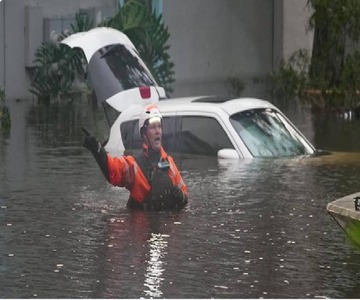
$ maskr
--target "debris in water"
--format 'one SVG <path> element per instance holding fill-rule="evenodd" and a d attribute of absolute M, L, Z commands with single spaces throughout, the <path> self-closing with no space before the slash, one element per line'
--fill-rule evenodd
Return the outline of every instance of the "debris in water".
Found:
<path fill-rule="evenodd" d="M 215 288 L 228 289 L 228 287 L 226 286 L 220 286 L 216 285 L 214 286 Z"/>

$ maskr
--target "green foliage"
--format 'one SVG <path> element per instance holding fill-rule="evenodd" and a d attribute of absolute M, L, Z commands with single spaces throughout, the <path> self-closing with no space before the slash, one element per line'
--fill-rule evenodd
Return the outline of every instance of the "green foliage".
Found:
<path fill-rule="evenodd" d="M 349 42 L 358 42 L 360 37 L 360 1 L 356 0 L 308 0 L 308 6 L 313 10 L 309 23 L 311 28 L 314 29 L 314 38 L 313 49 L 309 74 L 309 86 L 317 91 L 316 95 L 311 97 L 310 101 L 313 107 L 329 110 L 338 109 L 351 109 L 360 106 L 359 88 L 360 80 L 360 56 L 358 50 L 351 53 L 348 48 Z"/>
<path fill-rule="evenodd" d="M 87 13 L 79 13 L 75 14 L 75 24 L 71 24 L 70 26 L 73 33 L 80 32 L 84 32 L 90 30 L 94 26 L 93 22 Z"/>
<path fill-rule="evenodd" d="M 274 97 L 276 97 L 281 100 L 286 99 L 292 99 L 297 96 L 303 92 L 308 83 L 308 72 L 310 60 L 310 56 L 306 50 L 301 49 L 293 53 L 288 60 L 282 60 L 278 70 L 270 74 L 269 78 L 271 91 Z"/>
<path fill-rule="evenodd" d="M 308 0 L 308 4 L 313 10 L 309 23 L 311 28 L 314 29 L 314 38 L 312 58 L 310 70 L 310 78 L 313 86 L 322 90 L 338 87 L 342 84 L 341 79 L 344 66 L 344 62 L 346 57 L 346 44 L 347 40 L 358 41 L 360 36 L 360 1 L 356 0 Z"/>
<path fill-rule="evenodd" d="M 313 29 L 317 26 L 326 26 L 330 33 L 341 34 L 345 31 L 351 39 L 358 40 L 360 36 L 360 4 L 358 0 L 308 0 L 308 6 L 312 7 L 313 13 L 310 18 L 309 23 Z M 336 35 L 334 36 L 329 36 L 330 39 L 334 38 Z"/>
<path fill-rule="evenodd" d="M 270 84 L 273 95 L 280 100 L 292 99 L 298 96 L 302 96 L 301 98 L 312 105 L 314 109 L 327 110 L 346 110 L 356 108 L 360 106 L 360 99 L 359 95 L 360 87 L 360 51 L 355 51 L 345 57 L 344 64 L 340 79 L 340 84 L 336 86 L 329 86 L 327 81 L 323 78 L 314 82 L 309 76 L 309 64 L 310 58 L 306 51 L 300 50 L 292 55 L 288 61 L 283 60 L 278 70 L 270 75 Z"/>
<path fill-rule="evenodd" d="M 5 93 L 4 89 L 0 88 L 0 129 L 4 130 L 5 131 L 9 131 L 11 126 L 10 112 L 8 108 L 5 104 Z"/>
<path fill-rule="evenodd" d="M 340 80 L 340 84 L 338 89 L 340 92 L 341 97 L 336 103 L 337 106 L 341 106 L 347 109 L 352 109 L 360 107 L 360 99 L 359 95 L 360 87 L 360 51 L 357 50 L 352 53 L 347 55 L 345 58 Z"/>
<path fill-rule="evenodd" d="M 0 89 L 0 103 L 3 104 L 4 104 L 5 98 L 5 90 L 1 88 Z"/>
<path fill-rule="evenodd" d="M 160 86 L 164 87 L 167 92 L 173 92 L 171 85 L 174 81 L 174 65 L 171 61 L 168 52 L 169 49 L 168 40 L 170 36 L 168 29 L 162 22 L 162 16 L 157 16 L 151 12 L 149 8 L 143 0 L 129 0 L 118 12 L 113 18 L 105 22 L 103 26 L 111 27 L 121 31 L 127 35 L 137 49 L 141 57 Z"/>
<path fill-rule="evenodd" d="M 360 91 L 360 51 L 356 49 L 352 54 L 348 54 L 345 58 L 344 64 L 341 76 L 341 88 L 351 93 L 356 93 L 359 89 Z"/>
<path fill-rule="evenodd" d="M 36 51 L 34 64 L 35 63 L 33 79 L 30 90 L 33 94 L 37 95 L 40 99 L 44 99 L 48 100 L 52 97 L 63 96 L 70 96 L 72 91 L 73 84 L 75 79 L 79 74 L 83 75 L 84 71 L 82 67 L 82 58 L 80 52 L 76 52 L 64 45 L 44 42 Z"/>
<path fill-rule="evenodd" d="M 75 89 L 75 79 L 77 79 L 81 82 L 85 82 L 85 63 L 86 61 L 81 51 L 77 51 L 58 43 L 64 38 L 71 33 L 62 33 L 56 37 L 56 41 L 52 42 L 43 42 L 41 46 L 36 50 L 35 55 L 34 66 L 31 75 L 32 79 L 30 92 L 36 95 L 40 99 L 48 102 L 51 98 L 64 96 L 70 98 Z M 76 21 L 74 25 L 71 25 L 72 33 L 89 30 L 93 26 L 87 14 L 79 13 L 74 16 Z"/>

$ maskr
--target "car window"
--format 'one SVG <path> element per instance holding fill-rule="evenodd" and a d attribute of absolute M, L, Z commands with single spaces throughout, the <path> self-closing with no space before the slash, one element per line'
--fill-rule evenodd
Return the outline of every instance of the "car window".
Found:
<path fill-rule="evenodd" d="M 141 149 L 143 141 L 140 135 L 139 130 L 138 120 L 132 120 L 121 123 L 120 128 L 121 136 L 125 150 L 132 150 Z M 163 117 L 162 123 L 163 123 L 162 130 L 163 128 L 163 141 L 162 141 L 164 149 L 169 152 L 177 152 L 177 149 L 179 149 L 178 140 L 176 133 L 175 127 L 177 123 L 176 120 L 179 118 L 173 117 Z"/>
<path fill-rule="evenodd" d="M 120 114 L 120 112 L 115 109 L 105 101 L 103 103 L 102 101 L 102 106 L 109 126 L 111 129 L 111 127 L 119 116 Z"/>
<path fill-rule="evenodd" d="M 226 133 L 216 119 L 208 117 L 188 116 L 184 117 L 174 116 L 163 118 L 163 147 L 167 152 L 217 156 L 218 150 L 226 148 L 234 148 Z M 139 133 L 138 124 L 138 120 L 130 120 L 122 123 L 120 127 L 121 135 L 125 150 L 133 150 L 140 149 L 143 141 Z"/>
<path fill-rule="evenodd" d="M 209 155 L 216 156 L 218 151 L 225 148 L 234 148 L 226 133 L 222 127 L 216 119 L 210 117 L 190 116 L 182 116 L 181 139 L 181 152 L 186 153 L 204 155 Z"/>
<path fill-rule="evenodd" d="M 308 154 L 303 139 L 297 131 L 283 118 L 281 114 L 274 110 L 270 109 L 255 109 L 238 113 L 230 117 L 231 123 L 251 153 L 255 157 L 272 157 L 291 156 Z"/>
<path fill-rule="evenodd" d="M 138 126 L 138 120 L 130 120 L 132 121 L 128 121 L 121 123 L 120 128 L 121 136 L 122 140 L 125 150 L 134 149 L 141 149 L 142 144 L 142 140 L 139 133 Z"/>

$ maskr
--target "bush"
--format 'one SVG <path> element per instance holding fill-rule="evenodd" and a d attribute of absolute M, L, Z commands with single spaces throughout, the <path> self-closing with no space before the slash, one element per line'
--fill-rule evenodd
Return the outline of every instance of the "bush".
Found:
<path fill-rule="evenodd" d="M 273 96 L 282 99 L 292 99 L 298 95 L 302 94 L 308 83 L 308 73 L 310 61 L 310 57 L 307 51 L 302 49 L 293 53 L 288 60 L 282 60 L 280 66 L 278 70 L 270 74 L 270 88 Z"/>
<path fill-rule="evenodd" d="M 32 79 L 30 92 L 36 95 L 40 99 L 48 102 L 51 98 L 65 96 L 71 98 L 72 93 L 78 88 L 78 82 L 85 83 L 85 71 L 86 59 L 81 51 L 74 50 L 65 45 L 60 44 L 60 41 L 72 33 L 90 30 L 93 24 L 86 13 L 79 13 L 75 15 L 75 24 L 71 24 L 71 28 L 72 32 L 64 32 L 59 34 L 52 32 L 52 42 L 43 42 L 41 46 L 36 50 L 35 55 L 34 66 L 31 75 Z"/>
<path fill-rule="evenodd" d="M 5 104 L 5 93 L 4 89 L 0 88 L 0 129 L 7 131 L 10 129 L 11 124 L 10 113 L 8 108 Z"/>
<path fill-rule="evenodd" d="M 245 87 L 245 85 L 243 81 L 238 77 L 240 76 L 229 76 L 225 81 L 225 85 L 228 89 L 231 96 L 240 97 Z"/>
<path fill-rule="evenodd" d="M 42 43 L 41 47 L 36 50 L 35 56 L 36 58 L 34 62 L 35 66 L 33 70 L 32 80 L 30 92 L 38 96 L 39 99 L 47 101 L 54 97 L 62 97 L 60 96 L 70 97 L 74 90 L 74 85 L 75 78 L 84 78 L 84 60 L 80 51 L 74 51 L 65 45 L 52 43 Z"/>

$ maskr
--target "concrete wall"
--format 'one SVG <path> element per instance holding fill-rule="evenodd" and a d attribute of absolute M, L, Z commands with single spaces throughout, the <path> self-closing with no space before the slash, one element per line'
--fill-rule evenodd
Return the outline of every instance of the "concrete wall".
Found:
<path fill-rule="evenodd" d="M 163 8 L 164 22 L 169 28 L 171 34 L 170 41 L 170 55 L 175 65 L 176 79 L 174 95 L 179 96 L 209 93 L 227 93 L 223 82 L 230 76 L 236 75 L 250 86 L 253 78 L 262 78 L 264 74 L 272 69 L 273 61 L 273 0 L 183 0 L 181 1 L 163 1 Z"/>
<path fill-rule="evenodd" d="M 47 38 L 44 34 L 44 20 L 52 20 L 64 18 L 71 18 L 81 9 L 95 8 L 97 18 L 102 18 L 111 12 L 111 16 L 115 13 L 118 6 L 118 0 L 17 0 L 4 0 L 0 2 L 0 86 L 5 87 L 6 95 L 7 100 L 22 98 L 31 98 L 32 96 L 28 91 L 30 84 L 30 79 L 24 67 L 31 65 L 34 58 L 34 52 L 44 39 Z M 105 11 L 105 15 L 100 13 Z"/>
<path fill-rule="evenodd" d="M 283 0 L 274 0 L 274 9 L 273 28 L 274 32 L 273 37 L 273 49 L 274 53 L 273 60 L 273 69 L 276 69 L 283 57 L 283 41 L 284 35 L 283 31 L 284 23 L 284 9 Z"/>
<path fill-rule="evenodd" d="M 295 51 L 301 48 L 311 51 L 312 47 L 313 34 L 307 30 L 310 12 L 306 6 L 307 0 L 184 0 L 180 1 L 163 1 L 163 8 L 164 22 L 169 28 L 171 34 L 170 41 L 170 54 L 175 65 L 176 79 L 174 96 L 184 96 L 192 94 L 226 94 L 228 91 L 223 82 L 230 76 L 237 76 L 246 84 L 243 96 L 263 96 L 262 86 L 263 80 L 271 70 L 275 70 L 283 58 L 287 58 Z"/>
<path fill-rule="evenodd" d="M 5 44 L 4 42 L 5 38 L 5 33 L 4 26 L 5 20 L 4 1 L 0 2 L 0 88 L 2 88 L 6 85 L 4 84 L 5 78 L 5 58 L 4 60 Z"/>
<path fill-rule="evenodd" d="M 306 4 L 309 0 L 283 0 L 283 43 L 283 54 L 284 58 L 288 58 L 291 54 L 300 49 L 306 49 L 310 51 L 312 49 L 313 41 L 313 31 L 310 31 L 308 25 L 311 14 L 310 10 Z"/>

